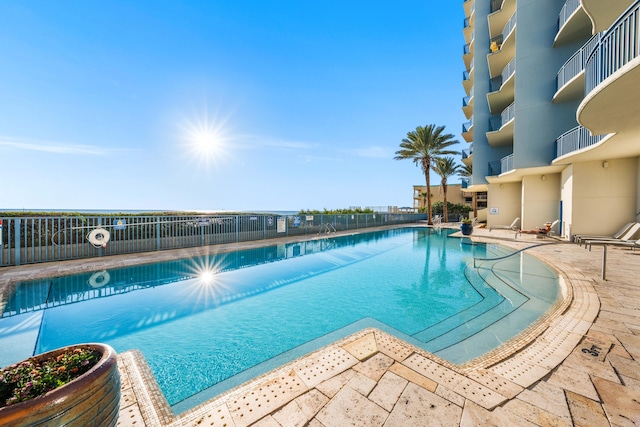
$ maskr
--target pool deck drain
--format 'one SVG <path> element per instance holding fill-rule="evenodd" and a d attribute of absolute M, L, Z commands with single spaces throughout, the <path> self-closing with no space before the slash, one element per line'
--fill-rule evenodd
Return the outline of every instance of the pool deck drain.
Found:
<path fill-rule="evenodd" d="M 119 426 L 295 426 L 326 427 L 352 425 L 361 426 L 487 425 L 558 426 L 640 425 L 640 319 L 640 252 L 609 249 L 607 281 L 600 279 L 601 250 L 588 251 L 570 243 L 539 247 L 528 251 L 554 267 L 563 279 L 564 300 L 554 306 L 543 318 L 500 348 L 467 364 L 456 366 L 379 330 L 367 329 L 274 370 L 177 416 L 173 415 L 141 354 L 136 351 L 123 352 L 118 358 L 123 385 Z M 76 261 L 0 269 L 0 284 L 39 276 L 43 270 L 71 273 L 88 268 L 113 268 L 127 264 L 176 258 L 199 250 L 184 250 L 122 257 L 108 257 L 92 263 Z M 476 241 L 496 242 L 518 248 L 541 242 L 533 236 L 522 236 L 514 241 L 513 233 L 475 229 L 473 237 Z"/>

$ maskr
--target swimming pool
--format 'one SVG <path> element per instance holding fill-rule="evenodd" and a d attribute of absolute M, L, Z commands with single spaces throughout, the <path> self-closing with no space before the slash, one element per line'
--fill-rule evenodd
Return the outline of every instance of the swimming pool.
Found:
<path fill-rule="evenodd" d="M 447 232 L 423 228 L 406 228 L 294 243 L 191 259 L 22 283 L 6 305 L 0 323 L 0 346 L 14 349 L 12 353 L 0 355 L 2 366 L 40 352 L 78 342 L 106 342 L 120 352 L 136 348 L 143 353 L 174 412 L 182 412 L 244 381 L 363 328 L 373 325 L 453 362 L 462 363 L 485 353 L 526 328 L 551 306 L 558 296 L 557 278 L 553 271 L 532 257 L 522 254 L 485 265 L 479 270 L 468 267 L 474 257 L 493 257 L 510 252 L 498 245 L 473 245 L 466 239 L 447 238 Z"/>

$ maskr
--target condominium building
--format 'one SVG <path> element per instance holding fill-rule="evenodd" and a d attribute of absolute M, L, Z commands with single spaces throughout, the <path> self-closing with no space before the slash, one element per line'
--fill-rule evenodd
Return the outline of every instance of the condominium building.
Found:
<path fill-rule="evenodd" d="M 486 216 L 488 225 L 509 224 L 517 217 L 521 218 L 523 228 L 531 228 L 560 218 L 560 233 L 566 237 L 579 233 L 611 234 L 626 223 L 639 220 L 640 202 L 640 0 L 465 0 L 463 4 L 465 15 L 463 34 L 465 38 L 463 85 L 467 95 L 463 100 L 463 112 L 469 121 L 463 125 L 462 136 L 471 146 L 464 150 L 463 162 L 473 164 L 472 182 L 467 191 L 487 193 L 487 208 L 479 212 L 480 219 Z"/>

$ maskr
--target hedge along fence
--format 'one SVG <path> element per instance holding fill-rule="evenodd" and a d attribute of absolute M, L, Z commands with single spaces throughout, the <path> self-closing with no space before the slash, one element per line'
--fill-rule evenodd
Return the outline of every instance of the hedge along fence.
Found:
<path fill-rule="evenodd" d="M 275 214 L 219 215 L 163 214 L 145 215 L 118 214 L 94 216 L 85 216 L 78 214 L 70 216 L 41 215 L 35 216 L 0 216 L 0 267 L 84 258 L 182 248 L 267 239 L 288 236 L 319 234 L 347 230 L 411 223 L 426 219 L 426 214 L 403 214 L 369 213 L 365 214 L 315 214 L 279 215 Z M 88 239 L 92 231 L 104 229 L 109 235 L 109 240 L 104 247 L 92 244 Z"/>

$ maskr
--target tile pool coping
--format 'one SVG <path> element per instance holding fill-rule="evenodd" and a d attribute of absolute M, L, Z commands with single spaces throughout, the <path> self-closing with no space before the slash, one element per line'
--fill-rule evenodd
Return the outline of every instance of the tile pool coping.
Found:
<path fill-rule="evenodd" d="M 546 314 L 523 332 L 495 350 L 465 364 L 456 366 L 379 330 L 369 329 L 357 333 L 293 361 L 179 415 L 173 415 L 140 353 L 133 350 L 120 354 L 121 370 L 124 379 L 121 424 L 138 420 L 137 425 L 195 425 L 208 419 L 222 426 L 225 418 L 234 426 L 248 425 L 265 417 L 302 395 L 341 375 L 355 367 L 383 357 L 394 361 L 395 371 L 414 379 L 418 385 L 429 385 L 436 393 L 460 396 L 485 409 L 490 410 L 512 398 L 547 375 L 571 353 L 589 329 L 600 308 L 598 296 L 590 280 L 569 264 L 560 263 L 540 247 L 530 251 L 558 271 L 563 296 Z M 103 258 L 98 260 L 66 261 L 56 268 L 52 265 L 23 267 L 21 272 L 0 270 L 0 283 L 6 279 L 5 285 L 44 276 L 61 275 L 104 268 L 109 268 L 192 256 L 208 252 L 209 248 L 192 248 L 185 250 L 126 256 L 128 259 Z M 281 381 L 290 381 L 296 386 L 285 394 L 286 399 L 258 403 L 247 412 L 231 403 L 255 395 L 256 390 L 272 383 L 282 387 Z M 213 251 L 225 251 L 308 239 L 288 238 L 250 244 L 234 244 L 227 247 L 212 247 Z M 323 356 L 325 361 L 341 357 L 340 369 L 322 369 Z M 323 380 L 319 383 L 303 379 L 305 370 L 316 370 L 316 377 Z M 533 241 L 522 239 L 516 242 L 505 239 L 502 244 L 518 248 Z M 481 232 L 472 238 L 478 241 L 495 241 L 487 237 L 506 237 L 494 232 L 493 236 L 483 236 Z"/>

